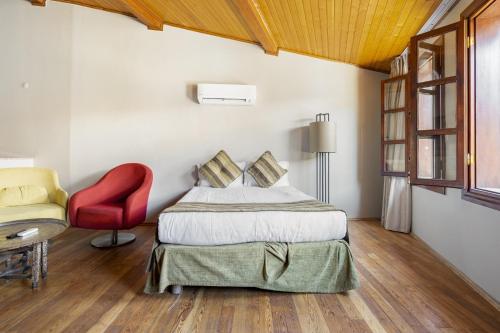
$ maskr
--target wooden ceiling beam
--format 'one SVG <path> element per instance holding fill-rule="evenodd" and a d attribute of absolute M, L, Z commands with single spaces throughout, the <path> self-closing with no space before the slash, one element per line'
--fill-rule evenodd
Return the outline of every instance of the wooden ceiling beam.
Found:
<path fill-rule="evenodd" d="M 162 31 L 164 23 L 162 17 L 154 10 L 147 5 L 144 1 L 140 0 L 116 0 L 122 4 L 129 9 L 132 14 L 141 22 L 146 25 L 148 29 Z"/>
<path fill-rule="evenodd" d="M 42 6 L 42 7 L 46 5 L 46 0 L 31 0 L 31 4 L 37 6 Z"/>
<path fill-rule="evenodd" d="M 235 0 L 234 3 L 240 14 L 251 31 L 260 43 L 266 54 L 278 55 L 278 45 L 266 20 L 256 0 Z"/>

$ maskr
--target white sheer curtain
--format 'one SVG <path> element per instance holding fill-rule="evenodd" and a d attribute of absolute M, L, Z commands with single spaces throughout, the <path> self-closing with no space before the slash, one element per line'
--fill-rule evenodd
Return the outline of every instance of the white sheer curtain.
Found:
<path fill-rule="evenodd" d="M 384 145 L 385 153 L 384 151 L 385 161 L 385 170 L 395 172 L 405 172 L 405 144 L 401 144 L 388 144 Z M 392 120 L 393 125 L 388 128 L 384 129 L 386 133 L 392 133 L 388 136 L 384 140 L 397 140 L 405 138 L 404 134 L 401 136 L 396 135 L 400 130 L 402 126 L 404 131 L 405 112 L 398 113 L 386 114 L 386 119 L 385 123 L 392 121 L 387 119 L 396 118 Z M 388 114 L 391 117 L 387 117 Z"/>
<path fill-rule="evenodd" d="M 384 181 L 382 211 L 382 215 L 381 222 L 384 228 L 389 230 L 407 233 L 411 231 L 411 189 L 406 177 L 399 177 L 385 176 Z M 386 139 L 391 140 L 403 139 L 405 136 L 405 113 L 396 113 L 386 114 L 384 133 Z M 396 144 L 394 145 L 386 145 L 386 149 L 385 153 L 387 166 L 386 170 L 397 171 L 405 170 L 405 145 Z M 404 94 L 405 88 L 402 81 L 396 81 L 385 88 L 385 101 L 386 109 L 392 109 L 399 108 L 404 106 Z M 392 61 L 391 68 L 390 77 L 399 76 L 408 72 L 407 52 Z"/>

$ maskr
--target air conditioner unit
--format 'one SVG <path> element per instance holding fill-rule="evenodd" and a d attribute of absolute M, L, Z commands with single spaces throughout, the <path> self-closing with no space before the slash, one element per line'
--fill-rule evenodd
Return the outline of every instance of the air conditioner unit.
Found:
<path fill-rule="evenodd" d="M 197 84 L 197 96 L 199 104 L 213 104 L 236 105 L 254 105 L 256 101 L 256 85 L 223 84 Z"/>

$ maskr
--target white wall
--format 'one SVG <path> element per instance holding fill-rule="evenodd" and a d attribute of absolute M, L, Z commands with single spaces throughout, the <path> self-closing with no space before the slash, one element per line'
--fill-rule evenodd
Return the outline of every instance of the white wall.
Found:
<path fill-rule="evenodd" d="M 69 184 L 69 136 L 71 49 L 72 23 L 71 6 L 54 6 L 43 15 L 39 15 L 41 8 L 32 6 L 26 1 L 0 0 L 0 153 L 15 153 L 36 158 L 37 164 L 57 169 L 63 183 Z M 29 88 L 23 88 L 23 83 L 29 83 Z"/>
<path fill-rule="evenodd" d="M 448 188 L 446 195 L 437 194 L 418 187 L 413 187 L 413 232 L 422 239 L 495 299 L 500 302 L 500 211 L 495 210 L 465 201 L 461 199 L 461 190 Z M 461 12 L 467 7 L 471 0 L 462 0 L 447 16 L 440 24 L 441 26 L 458 21 Z"/>
<path fill-rule="evenodd" d="M 500 211 L 493 210 L 461 199 L 461 189 L 447 189 L 447 194 L 443 195 L 413 186 L 413 224 L 412 229 L 414 233 L 497 300 L 500 300 Z"/>
<path fill-rule="evenodd" d="M 155 177 L 150 204 L 150 213 L 155 213 L 168 202 L 191 187 L 194 181 L 191 172 L 195 163 L 204 162 L 223 147 L 236 160 L 253 159 L 269 148 L 279 159 L 291 161 L 290 181 L 303 191 L 315 194 L 315 167 L 313 155 L 302 152 L 304 128 L 318 112 L 330 112 L 337 124 L 338 151 L 333 158 L 333 203 L 346 210 L 351 217 L 379 217 L 380 213 L 382 184 L 379 176 L 380 106 L 379 85 L 385 75 L 344 64 L 326 61 L 283 52 L 277 57 L 266 55 L 256 46 L 166 26 L 164 32 L 149 31 L 142 25 L 128 17 L 50 1 L 46 8 L 36 8 L 21 0 L 9 0 L 0 2 L 0 31 L 8 26 L 12 33 L 1 35 L 0 45 L 12 45 L 18 37 L 28 39 L 21 45 L 16 45 L 12 55 L 0 54 L 0 63 L 7 67 L 19 61 L 16 53 L 60 52 L 58 48 L 68 48 L 70 67 L 65 81 L 56 83 L 69 104 L 57 109 L 68 117 L 64 124 L 69 130 L 69 166 L 63 170 L 69 173 L 69 189 L 74 191 L 92 183 L 109 168 L 126 161 L 138 161 L 151 166 Z M 194 102 L 193 85 L 200 82 L 257 84 L 257 105 L 253 107 L 202 106 Z M 41 43 L 32 45 L 28 37 L 14 33 L 21 25 L 28 31 L 36 31 L 55 21 L 65 24 L 71 36 L 59 46 L 48 49 Z M 14 131 L 21 119 L 12 110 L 5 108 L 2 100 L 2 116 L 13 117 L 11 136 L 23 141 L 25 146 L 5 145 L 10 149 L 41 151 L 39 146 L 46 143 L 29 140 Z M 53 63 L 42 67 L 35 56 L 21 60 L 36 63 L 30 72 L 39 77 L 49 77 Z M 11 73 L 7 83 L 12 91 L 20 90 L 17 82 L 25 80 L 19 73 Z M 31 90 L 38 94 L 38 87 L 32 86 Z M 20 13 L 14 19 L 11 13 Z"/>

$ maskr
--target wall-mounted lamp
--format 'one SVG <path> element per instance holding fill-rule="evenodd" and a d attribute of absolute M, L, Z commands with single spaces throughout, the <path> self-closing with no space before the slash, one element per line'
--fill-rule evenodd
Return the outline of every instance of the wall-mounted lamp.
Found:
<path fill-rule="evenodd" d="M 316 153 L 316 195 L 318 199 L 323 202 L 330 203 L 330 154 L 336 152 L 336 135 L 335 124 L 330 121 L 330 113 L 321 113 L 316 115 L 316 121 L 309 124 L 309 145 L 311 153 Z"/>

